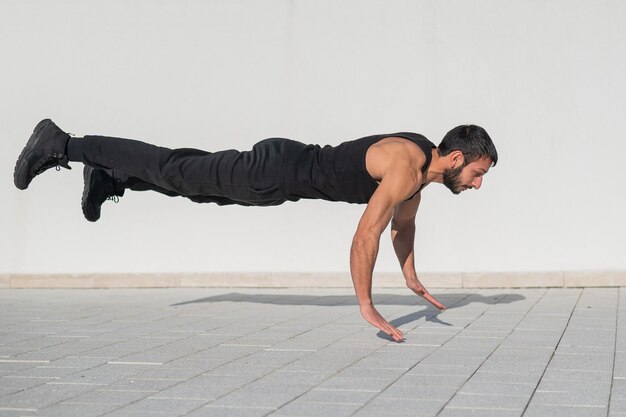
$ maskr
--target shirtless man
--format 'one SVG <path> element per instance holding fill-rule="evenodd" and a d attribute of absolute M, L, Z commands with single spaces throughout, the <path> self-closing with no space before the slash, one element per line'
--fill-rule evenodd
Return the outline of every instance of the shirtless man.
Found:
<path fill-rule="evenodd" d="M 405 132 L 370 136 L 332 146 L 309 145 L 283 138 L 266 139 L 258 143 L 249 151 L 228 150 L 217 152 L 208 152 L 195 149 L 169 149 L 134 140 L 97 136 L 71 137 L 47 118 L 38 124 L 16 163 L 14 181 L 17 188 L 26 189 L 34 177 L 52 167 L 69 167 L 69 162 L 82 162 L 84 179 L 82 209 L 87 220 L 98 221 L 103 201 L 123 196 L 125 190 L 153 190 L 169 196 L 184 196 L 195 202 L 211 202 L 221 205 L 271 206 L 304 198 L 367 204 L 353 239 L 350 254 L 351 275 L 363 319 L 398 341 L 403 341 L 403 334 L 380 315 L 373 304 L 371 295 L 372 277 L 381 235 L 390 222 L 393 244 L 408 288 L 442 310 L 446 308 L 421 285 L 415 270 L 414 257 L 415 218 L 420 202 L 422 189 L 431 182 L 442 183 L 456 195 L 467 189 L 479 189 L 484 175 L 497 163 L 497 151 L 487 132 L 479 126 L 465 125 L 451 129 L 437 147 L 420 134 Z"/>

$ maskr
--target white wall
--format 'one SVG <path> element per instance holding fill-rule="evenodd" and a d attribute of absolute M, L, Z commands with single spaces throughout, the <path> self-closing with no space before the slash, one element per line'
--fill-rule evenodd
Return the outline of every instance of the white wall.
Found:
<path fill-rule="evenodd" d="M 327 145 L 371 134 L 404 130 L 418 131 L 436 142 L 454 125 L 471 122 L 486 127 L 498 147 L 501 162 L 486 176 L 482 189 L 455 196 L 436 183 L 424 190 L 418 222 L 418 270 L 432 272 L 626 269 L 623 243 L 626 232 L 623 162 L 626 151 L 626 1 L 486 1 L 280 0 L 166 1 L 0 0 L 0 132 L 1 138 L 0 273 L 287 271 L 347 271 L 348 253 L 353 231 L 364 206 L 308 201 L 271 208 L 217 207 L 146 193 L 129 193 L 116 205 L 106 202 L 101 220 L 93 225 L 81 217 L 82 167 L 75 163 L 73 171 L 47 172 L 23 192 L 13 188 L 13 164 L 37 121 L 49 116 L 68 132 L 137 138 L 170 147 L 227 148 L 247 149 L 258 140 L 277 135 Z M 387 234 L 383 239 L 378 271 L 396 271 L 396 263 Z"/>

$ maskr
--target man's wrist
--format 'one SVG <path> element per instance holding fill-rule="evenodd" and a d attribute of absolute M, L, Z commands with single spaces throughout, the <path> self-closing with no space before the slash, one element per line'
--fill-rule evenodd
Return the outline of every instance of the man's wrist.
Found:
<path fill-rule="evenodd" d="M 371 308 L 373 307 L 373 303 L 371 299 L 369 300 L 359 301 L 359 306 L 361 310 Z"/>
<path fill-rule="evenodd" d="M 417 275 L 413 272 L 409 273 L 406 273 L 404 274 L 405 280 L 407 283 L 416 281 L 417 279 Z"/>

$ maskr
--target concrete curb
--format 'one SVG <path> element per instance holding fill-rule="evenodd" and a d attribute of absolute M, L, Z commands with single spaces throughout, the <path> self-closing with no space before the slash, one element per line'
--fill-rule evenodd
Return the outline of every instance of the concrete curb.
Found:
<path fill-rule="evenodd" d="M 8 289 L 31 288 L 186 288 L 192 287 L 287 288 L 339 288 L 352 287 L 350 273 L 343 273 L 161 273 L 127 274 L 98 273 L 92 274 L 0 274 L 0 288 Z M 559 272 L 500 272 L 478 273 L 420 273 L 420 281 L 429 288 L 488 288 L 575 287 L 615 287 L 626 286 L 626 271 L 563 271 Z M 374 288 L 404 288 L 404 280 L 399 273 L 375 273 Z"/>

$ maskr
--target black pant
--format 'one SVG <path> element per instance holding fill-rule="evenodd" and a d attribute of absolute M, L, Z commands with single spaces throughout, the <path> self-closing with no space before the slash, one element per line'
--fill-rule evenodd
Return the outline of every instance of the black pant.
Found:
<path fill-rule="evenodd" d="M 68 147 L 68 156 L 71 161 L 78 161 L 98 169 L 105 169 L 125 188 L 138 191 L 151 190 L 171 196 L 184 196 L 196 202 L 211 202 L 221 205 L 235 204 L 250 206 L 265 206 L 281 204 L 287 200 L 283 188 L 283 176 L 284 152 L 286 144 L 297 142 L 279 138 L 267 139 L 258 143 L 249 151 L 227 150 L 213 153 L 190 148 L 170 149 L 134 140 L 99 136 L 85 136 L 84 138 L 70 139 Z"/>

